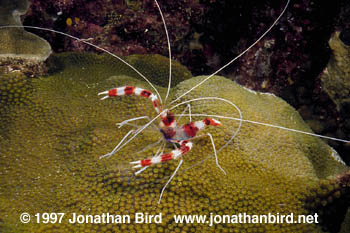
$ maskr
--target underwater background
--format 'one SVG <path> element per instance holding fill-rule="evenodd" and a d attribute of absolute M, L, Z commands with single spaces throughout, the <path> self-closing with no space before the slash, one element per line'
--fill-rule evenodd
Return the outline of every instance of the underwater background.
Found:
<path fill-rule="evenodd" d="M 350 225 L 349 198 L 349 143 L 338 142 L 248 123 L 244 123 L 233 143 L 218 153 L 220 163 L 227 173 L 226 177 L 217 167 L 214 158 L 205 159 L 213 152 L 209 138 L 195 139 L 193 150 L 184 156 L 184 165 L 166 190 L 161 203 L 157 204 L 160 191 L 177 166 L 177 160 L 154 166 L 136 177 L 128 165 L 130 161 L 146 158 L 157 152 L 157 148 L 151 148 L 141 153 L 136 153 L 159 139 L 159 132 L 147 130 L 111 158 L 100 160 L 100 156 L 111 151 L 130 129 L 126 126 L 119 129 L 115 124 L 139 115 L 156 116 L 149 100 L 134 96 L 100 101 L 96 93 L 120 86 L 129 85 L 150 88 L 136 73 L 120 61 L 89 46 L 56 33 L 32 29 L 0 28 L 0 177 L 0 232 L 122 232 L 126 230 L 140 232 L 349 232 Z M 233 102 L 242 110 L 243 118 L 310 132 L 349 140 L 350 124 L 350 4 L 346 1 L 318 3 L 307 0 L 292 1 L 280 21 L 259 43 L 233 64 L 185 97 L 182 101 L 205 96 L 221 97 Z M 71 0 L 48 1 L 0 0 L 0 25 L 27 25 L 54 29 L 88 41 L 120 56 L 149 78 L 164 97 L 168 82 L 168 49 L 163 25 L 154 1 L 97 0 L 93 1 Z M 159 1 L 167 24 L 172 48 L 173 78 L 170 100 L 174 99 L 199 82 L 232 59 L 257 39 L 276 20 L 287 1 L 190 1 Z M 91 214 L 110 213 L 131 215 L 139 211 L 154 214 L 163 213 L 162 224 L 55 224 L 21 223 L 18 218 L 22 212 L 34 213 L 53 212 Z M 204 224 L 176 224 L 173 219 L 173 214 L 235 214 L 243 212 L 249 214 L 279 213 L 284 214 L 320 214 L 320 224 L 218 224 L 211 226 Z M 223 102 L 212 100 L 193 103 L 192 112 L 239 117 L 236 110 Z M 213 134 L 217 149 L 222 147 L 239 125 L 237 121 L 222 119 L 223 127 L 206 129 Z M 184 110 L 183 106 L 174 110 L 177 115 Z M 179 124 L 189 122 L 185 116 Z"/>

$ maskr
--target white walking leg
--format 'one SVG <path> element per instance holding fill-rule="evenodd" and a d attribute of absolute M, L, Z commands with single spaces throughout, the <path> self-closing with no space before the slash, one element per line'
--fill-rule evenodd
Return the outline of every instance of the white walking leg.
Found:
<path fill-rule="evenodd" d="M 134 132 L 134 130 L 130 130 L 123 138 L 118 144 L 112 151 L 112 152 L 106 154 L 99 157 L 99 159 L 102 159 L 103 158 L 112 156 L 116 151 L 117 153 L 117 151 L 119 147 L 130 134 Z"/>
<path fill-rule="evenodd" d="M 181 159 L 177 167 L 174 172 L 169 179 L 162 189 L 158 202 L 158 204 L 160 204 L 162 197 L 163 194 L 166 188 L 170 182 L 176 174 L 179 169 L 181 166 L 183 162 L 183 159 Z"/>
<path fill-rule="evenodd" d="M 217 153 L 214 141 L 212 135 L 209 133 L 208 133 L 205 135 L 197 136 L 192 139 L 192 140 L 195 139 L 207 136 L 209 136 L 209 138 L 210 138 L 214 153 L 214 155 L 216 162 L 217 167 L 226 175 L 227 174 L 225 170 L 221 167 L 218 160 Z M 204 159 L 203 162 L 209 158 L 207 156 L 207 159 Z"/>
<path fill-rule="evenodd" d="M 216 149 L 212 135 L 210 133 L 206 134 L 209 136 L 213 147 L 215 159 L 216 159 L 216 164 L 219 169 L 226 175 L 226 173 L 224 169 L 219 165 L 217 154 Z"/>

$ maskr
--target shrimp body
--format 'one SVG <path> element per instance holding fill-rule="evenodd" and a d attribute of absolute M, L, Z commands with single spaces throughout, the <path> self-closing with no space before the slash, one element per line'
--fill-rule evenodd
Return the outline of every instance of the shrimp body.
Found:
<path fill-rule="evenodd" d="M 132 168 L 137 168 L 149 166 L 155 164 L 162 162 L 166 162 L 170 160 L 183 158 L 181 157 L 189 152 L 192 148 L 192 142 L 189 142 L 198 136 L 196 134 L 207 126 L 220 126 L 221 124 L 219 121 L 211 118 L 206 118 L 202 120 L 198 121 L 190 122 L 181 126 L 178 126 L 174 115 L 167 109 L 163 110 L 163 107 L 159 100 L 157 96 L 148 90 L 143 89 L 138 87 L 128 86 L 114 88 L 100 93 L 98 95 L 107 95 L 100 99 L 103 100 L 112 97 L 128 95 L 135 95 L 150 99 L 156 112 L 160 114 L 159 130 L 162 134 L 164 139 L 169 142 L 179 144 L 179 148 L 175 148 L 173 151 L 157 156 L 138 161 L 132 162 L 130 164 L 137 164 Z M 115 152 L 110 152 L 108 156 L 112 155 Z"/>
<path fill-rule="evenodd" d="M 213 126 L 220 126 L 221 124 L 219 121 L 211 118 L 206 118 L 200 121 L 190 122 L 180 127 L 164 127 L 160 129 L 161 132 L 166 140 L 173 142 L 175 142 L 185 140 L 189 140 L 195 137 L 199 131 L 210 125 Z"/>

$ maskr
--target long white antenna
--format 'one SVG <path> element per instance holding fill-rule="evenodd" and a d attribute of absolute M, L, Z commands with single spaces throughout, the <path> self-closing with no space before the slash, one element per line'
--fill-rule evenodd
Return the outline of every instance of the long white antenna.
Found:
<path fill-rule="evenodd" d="M 91 46 L 112 56 L 116 58 L 122 62 L 133 70 L 145 80 L 155 91 L 159 98 L 161 103 L 162 103 L 162 99 L 158 91 L 150 81 L 140 72 L 130 64 L 122 59 L 122 58 L 105 49 L 98 46 L 87 41 L 71 35 L 63 32 L 58 31 L 51 29 L 33 26 L 25 26 L 13 25 L 9 25 L 7 26 L 0 26 L 0 29 L 5 28 L 27 28 L 40 30 L 53 32 L 59 34 L 66 36 L 73 39 Z"/>
<path fill-rule="evenodd" d="M 168 87 L 166 95 L 164 102 L 164 104 L 166 104 L 169 94 L 171 86 L 172 78 L 171 74 L 172 72 L 171 49 L 170 40 L 166 24 L 162 11 L 157 1 L 158 0 L 155 0 L 155 2 L 158 8 L 160 15 L 162 19 L 166 35 L 168 47 L 169 63 L 169 74 Z"/>
<path fill-rule="evenodd" d="M 197 84 L 187 91 L 171 102 L 170 104 L 172 104 L 177 101 L 181 98 L 189 93 L 196 88 L 201 85 L 209 79 L 215 75 L 228 66 L 239 58 L 243 55 L 260 41 L 276 24 L 282 16 L 286 10 L 289 4 L 290 0 L 288 0 L 287 4 L 286 5 L 281 13 L 271 26 L 268 29 L 268 30 L 263 33 L 257 40 L 241 53 L 229 62 L 219 69 Z"/>
<path fill-rule="evenodd" d="M 350 141 L 348 140 L 341 139 L 323 135 L 313 133 L 295 129 L 267 123 L 238 118 L 225 116 L 209 114 L 200 114 L 192 113 L 191 116 L 200 116 L 217 118 L 228 119 L 238 121 L 245 122 L 258 125 L 261 125 L 269 127 L 276 128 L 283 130 L 299 133 L 312 136 L 326 139 L 336 141 L 347 143 L 350 143 Z M 183 114 L 183 116 L 187 116 L 190 114 Z"/>

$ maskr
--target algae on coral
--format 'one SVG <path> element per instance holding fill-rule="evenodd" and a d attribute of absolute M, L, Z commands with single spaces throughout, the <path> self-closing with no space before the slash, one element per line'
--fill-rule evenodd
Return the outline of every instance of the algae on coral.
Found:
<path fill-rule="evenodd" d="M 0 134 L 0 177 L 2 181 L 0 188 L 0 210 L 3 214 L 0 223 L 1 232 L 122 232 L 128 231 L 199 232 L 243 231 L 248 232 L 323 232 L 318 224 L 218 224 L 211 226 L 204 224 L 175 224 L 173 214 L 226 214 L 230 215 L 242 213 L 251 214 L 310 214 L 312 206 L 324 200 L 322 194 L 329 192 L 336 200 L 334 176 L 349 169 L 334 159 L 330 148 L 318 138 L 272 128 L 244 123 L 240 132 L 231 144 L 218 154 L 219 162 L 227 173 L 226 177 L 218 168 L 213 157 L 195 167 L 190 167 L 212 154 L 212 147 L 209 138 L 196 139 L 192 150 L 184 156 L 184 165 L 165 192 L 161 204 L 157 205 L 160 191 L 177 165 L 177 160 L 151 167 L 135 178 L 127 162 L 148 157 L 157 152 L 155 147 L 141 153 L 137 152 L 160 137 L 160 133 L 150 128 L 112 157 L 100 160 L 99 156 L 111 151 L 130 129 L 128 125 L 119 129 L 115 124 L 131 117 L 145 115 L 156 116 L 150 100 L 136 96 L 120 97 L 100 101 L 96 93 L 118 86 L 133 85 L 149 89 L 148 85 L 119 62 L 95 55 L 64 54 L 52 60 L 55 66 L 50 76 L 31 80 L 32 93 L 25 105 L 13 104 L 10 111 L 5 111 L 0 118 L 10 119 L 5 134 L 2 128 Z M 250 92 L 231 81 L 222 77 L 215 76 L 185 97 L 186 99 L 204 96 L 214 96 L 228 99 L 238 105 L 242 111 L 244 119 L 259 121 L 302 130 L 309 130 L 296 111 L 282 100 L 271 95 Z M 17 219 L 21 212 L 35 213 L 50 212 L 64 212 L 67 216 L 74 212 L 80 214 L 99 214 L 104 213 L 133 215 L 137 212 L 153 214 L 163 213 L 162 224 L 69 224 L 66 219 L 60 224 L 20 224 Z M 217 114 L 238 117 L 238 113 L 228 104 L 213 100 L 193 102 L 192 113 Z M 212 132 L 217 149 L 221 148 L 239 122 L 221 118 L 224 127 L 208 128 L 204 132 Z M 204 78 L 196 77 L 182 82 L 172 89 L 170 98 L 174 98 Z M 157 73 L 151 79 L 167 78 L 165 73 Z M 175 72 L 174 80 L 182 80 L 181 72 Z M 139 65 L 141 72 L 150 64 Z M 162 87 L 157 87 L 163 96 L 166 90 Z M 178 108 L 173 113 L 181 113 L 184 108 Z M 183 117 L 181 123 L 187 122 L 188 118 Z M 145 63 L 150 59 L 140 59 Z M 171 150 L 171 144 L 166 150 Z M 163 66 L 160 71 L 166 70 Z"/>

